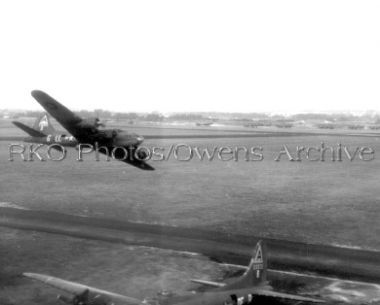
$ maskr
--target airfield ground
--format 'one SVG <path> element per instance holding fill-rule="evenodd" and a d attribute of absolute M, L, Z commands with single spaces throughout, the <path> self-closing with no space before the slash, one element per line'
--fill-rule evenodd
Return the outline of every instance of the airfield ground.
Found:
<path fill-rule="evenodd" d="M 144 172 L 119 162 L 95 162 L 91 155 L 82 163 L 75 161 L 77 151 L 71 150 L 66 160 L 61 162 L 35 162 L 8 161 L 8 141 L 0 141 L 0 201 L 31 209 L 51 210 L 70 214 L 103 217 L 142 222 L 157 223 L 235 233 L 314 243 L 366 248 L 380 250 L 380 224 L 378 220 L 380 195 L 378 180 L 380 172 L 379 160 L 380 144 L 378 137 L 296 136 L 209 139 L 161 140 L 147 140 L 144 144 L 148 146 L 168 146 L 183 143 L 200 147 L 227 146 L 263 146 L 264 160 L 260 162 L 247 162 L 242 159 L 238 162 L 204 161 L 179 162 L 174 160 L 150 163 L 157 169 L 153 172 Z M 136 296 L 146 280 L 155 283 L 155 278 L 139 280 L 138 270 L 142 265 L 150 271 L 164 264 L 171 256 L 165 250 L 161 256 L 148 251 L 147 260 L 151 265 L 135 260 L 143 257 L 141 250 L 91 241 L 80 240 L 39 233 L 31 233 L 1 228 L 0 250 L 6 259 L 1 261 L 1 304 L 31 304 L 28 285 L 14 275 L 26 271 L 35 271 L 48 273 Z M 360 160 L 337 162 L 312 162 L 305 160 L 301 162 L 290 162 L 284 158 L 279 163 L 273 160 L 284 144 L 294 151 L 296 146 L 317 146 L 322 142 L 331 146 L 341 143 L 354 149 L 358 146 L 368 146 L 375 150 L 375 160 L 366 163 Z M 180 274 L 187 278 L 210 273 L 214 280 L 221 275 L 213 263 L 201 259 L 195 269 L 192 259 L 182 262 L 178 254 L 173 254 L 176 262 L 165 267 L 170 271 L 170 286 L 180 290 L 185 288 L 179 284 L 173 274 Z M 127 283 L 108 280 L 119 265 L 130 266 L 137 269 L 124 276 L 118 273 L 114 276 L 140 285 L 118 290 Z M 53 293 L 37 284 L 32 284 L 33 303 L 41 304 L 50 298 L 44 293 Z M 1 125 L 0 136 L 23 134 L 9 125 Z M 147 136 L 151 129 L 133 126 L 132 130 Z M 178 130 L 164 129 L 158 132 L 163 135 L 178 134 Z M 189 270 L 179 271 L 176 265 L 190 265 Z M 144 296 L 155 294 L 150 291 L 141 291 Z M 191 273 L 190 268 L 200 273 Z M 97 274 L 100 264 L 102 272 Z M 157 291 L 158 284 L 151 289 Z M 207 131 L 197 130 L 201 134 Z"/>
<path fill-rule="evenodd" d="M 97 242 L 42 233 L 13 230 L 0 228 L 0 243 L 1 266 L 0 277 L 0 305 L 46 305 L 54 303 L 57 295 L 61 291 L 20 276 L 23 272 L 28 271 L 59 276 L 60 277 L 136 297 L 141 299 L 154 296 L 161 290 L 183 291 L 196 287 L 188 281 L 192 278 L 222 278 L 223 274 L 218 265 L 199 255 L 193 255 L 172 251 L 141 247 L 133 247 L 102 242 Z"/>
<path fill-rule="evenodd" d="M 119 219 L 208 229 L 308 242 L 380 249 L 379 202 L 380 198 L 378 179 L 380 172 L 379 159 L 376 153 L 380 151 L 380 138 L 369 137 L 305 136 L 289 137 L 252 138 L 165 140 L 150 140 L 143 143 L 148 146 L 162 146 L 168 149 L 171 144 L 185 143 L 194 146 L 204 147 L 223 146 L 263 146 L 264 161 L 259 162 L 247 162 L 243 160 L 224 162 L 219 160 L 182 162 L 173 160 L 150 162 L 157 170 L 153 172 L 144 172 L 117 161 L 95 161 L 92 154 L 82 162 L 75 161 L 77 152 L 71 149 L 66 160 L 59 162 L 23 162 L 19 160 L 8 162 L 8 141 L 0 141 L 0 162 L 1 166 L 0 185 L 1 201 L 33 209 L 50 210 L 79 215 L 115 217 Z M 346 159 L 341 162 L 314 162 L 308 161 L 290 162 L 284 156 L 280 162 L 273 161 L 284 144 L 294 151 L 296 146 L 318 146 L 322 141 L 331 146 L 341 143 L 353 149 L 359 146 L 368 146 L 375 150 L 375 160 L 366 162 L 357 159 L 351 162 Z M 161 135 L 174 133 L 163 129 Z M 150 129 L 145 129 L 146 135 Z"/>
<path fill-rule="evenodd" d="M 142 299 L 156 297 L 159 291 L 168 291 L 175 294 L 180 294 L 186 291 L 195 291 L 203 289 L 199 285 L 190 283 L 190 278 L 198 278 L 216 281 L 223 281 L 227 278 L 241 274 L 242 270 L 229 266 L 220 265 L 199 254 L 154 248 L 126 246 L 122 244 L 38 232 L 0 228 L 0 254 L 2 258 L 0 265 L 0 304 L 5 305 L 32 305 L 36 304 L 45 305 L 55 303 L 54 299 L 61 291 L 20 276 L 24 271 L 35 272 L 51 275 Z M 375 304 L 380 298 L 380 285 L 359 282 L 345 281 L 329 278 L 275 271 L 271 270 L 268 274 L 269 283 L 277 291 L 316 297 L 321 297 L 327 301 L 326 305 L 338 304 L 342 301 L 352 304 Z"/>

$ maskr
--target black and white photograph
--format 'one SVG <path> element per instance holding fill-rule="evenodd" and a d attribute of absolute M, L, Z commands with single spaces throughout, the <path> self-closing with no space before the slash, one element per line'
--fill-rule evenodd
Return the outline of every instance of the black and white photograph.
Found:
<path fill-rule="evenodd" d="M 0 2 L 0 305 L 248 305 L 273 304 L 380 305 L 380 1 L 300 1 L 225 1 L 203 0 L 185 1 L 17 0 Z"/>

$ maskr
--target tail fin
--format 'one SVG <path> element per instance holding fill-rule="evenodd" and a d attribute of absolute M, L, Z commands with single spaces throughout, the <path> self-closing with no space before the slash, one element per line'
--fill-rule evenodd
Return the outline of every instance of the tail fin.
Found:
<path fill-rule="evenodd" d="M 28 126 L 16 121 L 11 122 L 16 126 L 21 129 L 29 135 L 33 137 L 43 137 L 47 136 L 43 133 Z"/>
<path fill-rule="evenodd" d="M 251 288 L 257 286 L 263 287 L 266 283 L 267 273 L 267 260 L 266 249 L 265 244 L 261 241 L 259 241 L 254 249 L 250 263 L 246 270 L 244 274 L 238 278 L 233 280 L 228 283 L 221 283 L 202 280 L 191 280 L 191 281 L 202 284 L 215 287 L 217 289 L 225 291 L 228 290 L 247 288 Z"/>
<path fill-rule="evenodd" d="M 47 135 L 48 134 L 55 134 L 55 130 L 50 121 L 49 115 L 47 113 L 43 113 L 38 117 L 37 118 L 34 124 L 33 128 Z"/>
<path fill-rule="evenodd" d="M 245 272 L 241 277 L 240 283 L 243 283 L 250 286 L 256 286 L 262 284 L 266 282 L 267 272 L 267 260 L 266 247 L 264 243 L 260 240 L 257 244 L 253 252 L 251 260 L 247 270 Z"/>

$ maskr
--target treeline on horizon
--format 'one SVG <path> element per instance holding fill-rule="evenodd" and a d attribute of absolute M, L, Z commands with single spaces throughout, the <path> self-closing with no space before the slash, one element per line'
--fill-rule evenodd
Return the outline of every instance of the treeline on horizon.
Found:
<path fill-rule="evenodd" d="M 338 122 L 363 121 L 370 121 L 380 125 L 380 113 L 370 111 L 360 115 L 345 113 L 336 113 L 332 114 L 318 113 L 303 113 L 290 115 L 286 115 L 261 113 L 221 113 L 215 112 L 175 113 L 167 115 L 164 115 L 158 112 L 145 113 L 129 112 L 113 112 L 101 109 L 97 109 L 93 111 L 84 110 L 76 111 L 78 115 L 85 118 L 92 117 L 98 117 L 102 119 L 125 120 L 137 120 L 157 122 L 168 121 L 215 121 L 222 120 L 241 121 L 246 122 L 258 120 L 272 120 L 287 122 L 317 120 L 315 121 Z M 12 118 L 23 117 L 35 117 L 40 115 L 43 111 L 31 111 L 33 110 L 13 112 L 5 110 L 0 110 L 3 115 L 7 113 Z"/>

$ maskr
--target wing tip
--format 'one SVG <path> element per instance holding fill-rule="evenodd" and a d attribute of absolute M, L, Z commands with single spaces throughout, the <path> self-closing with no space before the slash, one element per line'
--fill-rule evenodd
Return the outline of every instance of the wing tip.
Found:
<path fill-rule="evenodd" d="M 22 275 L 24 277 L 31 278 L 35 278 L 35 275 L 37 274 L 28 272 L 23 272 Z"/>
<path fill-rule="evenodd" d="M 53 102 L 53 103 L 57 103 L 57 101 L 50 96 L 48 94 L 41 90 L 32 90 L 31 93 L 32 97 L 38 102 L 43 105 L 46 104 Z M 45 110 L 47 110 L 46 108 Z"/>
<path fill-rule="evenodd" d="M 147 166 L 145 166 L 144 169 L 148 171 L 155 171 L 155 168 L 149 165 Z"/>
<path fill-rule="evenodd" d="M 43 92 L 43 91 L 35 89 L 36 90 L 32 90 L 31 93 L 32 97 L 36 98 L 42 95 L 43 95 L 47 94 Z"/>
<path fill-rule="evenodd" d="M 34 99 L 41 104 L 45 104 L 44 103 L 49 96 L 44 92 L 40 90 L 35 90 L 31 91 L 31 94 Z"/>
<path fill-rule="evenodd" d="M 140 169 L 148 171 L 154 171 L 155 169 L 154 167 L 147 163 L 143 161 L 139 161 L 141 162 L 134 163 L 132 162 L 131 164 L 139 168 Z"/>

